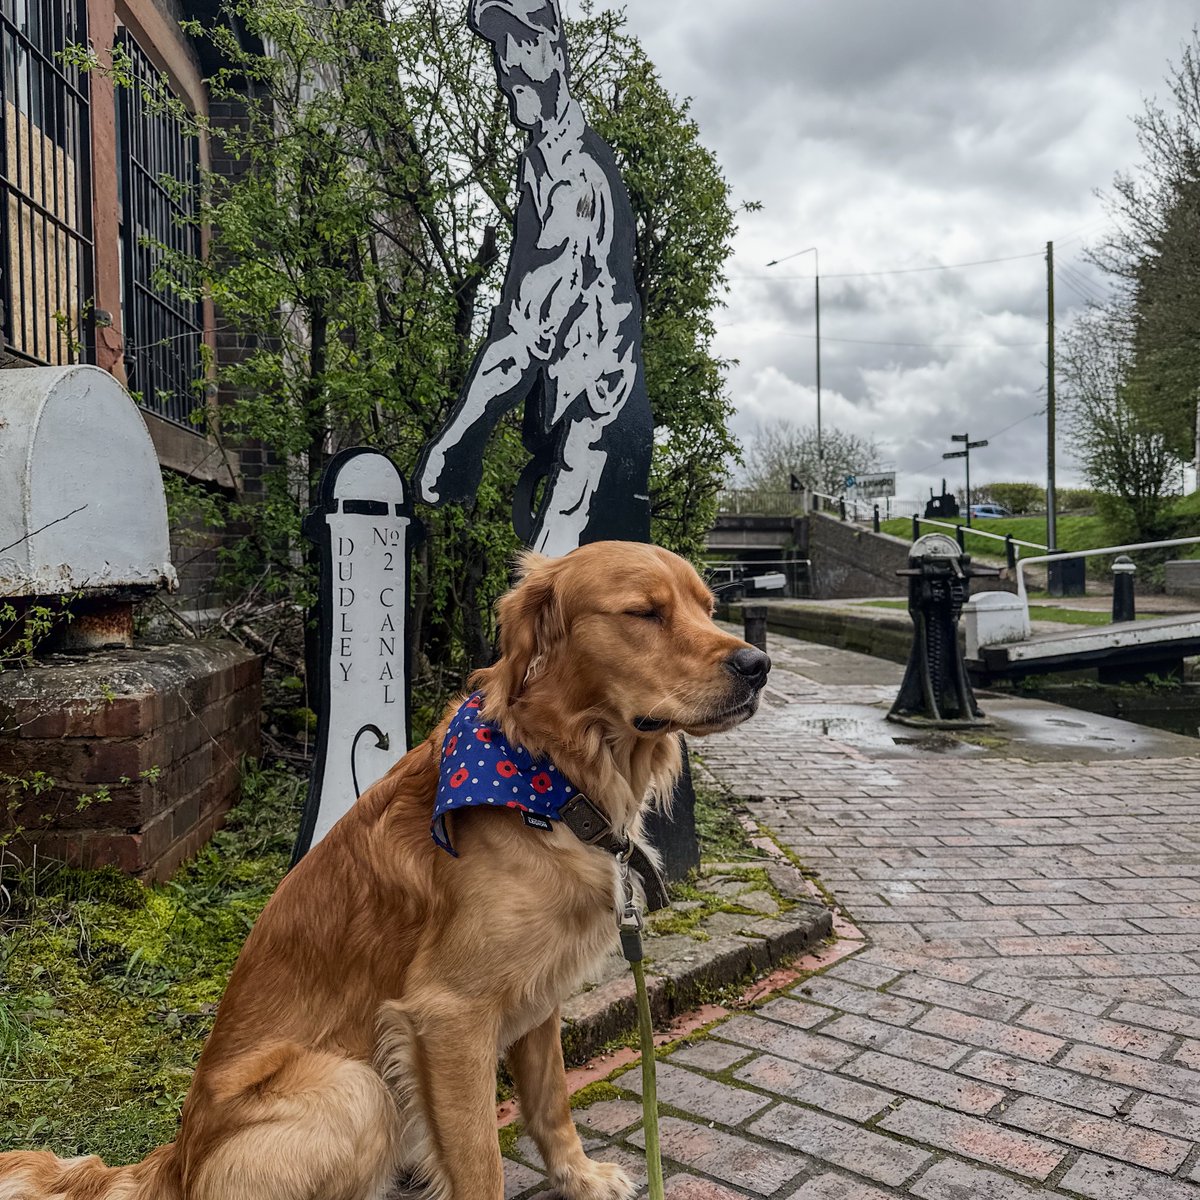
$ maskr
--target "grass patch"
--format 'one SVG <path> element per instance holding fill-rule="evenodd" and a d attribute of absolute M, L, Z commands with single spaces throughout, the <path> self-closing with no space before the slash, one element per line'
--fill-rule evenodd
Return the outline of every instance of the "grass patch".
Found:
<path fill-rule="evenodd" d="M 242 800 L 223 831 L 166 885 L 147 887 L 112 870 L 85 872 L 59 867 L 25 870 L 6 863 L 1 881 L 9 906 L 0 915 L 0 1148 L 36 1148 L 45 1143 L 62 1156 L 96 1152 L 113 1165 L 134 1161 L 175 1136 L 181 1104 L 229 974 L 246 935 L 287 868 L 303 793 L 303 781 L 281 770 L 248 770 Z"/>
<path fill-rule="evenodd" d="M 690 907 L 684 910 L 669 908 L 646 916 L 648 926 L 654 935 L 684 934 L 708 941 L 708 934 L 697 927 L 718 911 L 760 920 L 765 914 L 757 909 L 738 904 L 736 895 L 730 896 L 686 882 L 669 884 L 672 901 L 689 901 Z M 781 912 L 794 906 L 794 902 L 783 897 L 772 884 L 765 870 L 761 868 L 737 867 L 721 874 L 723 880 L 744 884 L 743 892 L 757 891 L 769 893 L 777 903 Z M 647 943 L 648 956 L 653 953 L 653 941 Z"/>
<path fill-rule="evenodd" d="M 965 547 L 971 553 L 997 558 L 1005 556 L 1003 544 L 991 538 L 975 535 L 974 529 L 1002 536 L 1011 535 L 1014 539 L 1042 545 L 1047 544 L 1045 516 L 977 520 L 975 527 L 964 531 Z M 1058 548 L 1062 550 L 1080 550 L 1111 544 L 1106 539 L 1102 518 L 1096 516 L 1059 516 L 1057 523 Z M 890 534 L 907 539 L 911 538 L 912 519 L 897 518 L 881 523 L 881 529 Z M 945 532 L 937 527 L 922 525 L 922 533 Z M 1022 548 L 1023 556 L 1029 557 L 1043 552 Z M 965 519 L 946 519 L 947 524 L 965 525 Z"/>
<path fill-rule="evenodd" d="M 599 1102 L 620 1099 L 624 1094 L 621 1090 L 605 1079 L 591 1083 L 571 1096 L 570 1105 L 573 1109 L 585 1109 Z"/>
<path fill-rule="evenodd" d="M 1048 604 L 1030 603 L 1029 610 L 1031 622 L 1055 622 L 1085 626 L 1106 626 L 1112 623 L 1111 615 L 1108 611 L 1075 609 Z M 897 600 L 873 600 L 861 602 L 861 606 L 907 610 L 907 601 Z M 1145 620 L 1152 619 L 1152 614 L 1137 614 L 1137 620 Z"/>
<path fill-rule="evenodd" d="M 701 856 L 704 861 L 728 862 L 750 859 L 761 859 L 763 854 L 752 846 L 736 812 L 737 801 L 713 786 L 693 769 L 692 779 L 695 796 L 695 821 Z M 694 753 L 692 761 L 700 761 Z"/>

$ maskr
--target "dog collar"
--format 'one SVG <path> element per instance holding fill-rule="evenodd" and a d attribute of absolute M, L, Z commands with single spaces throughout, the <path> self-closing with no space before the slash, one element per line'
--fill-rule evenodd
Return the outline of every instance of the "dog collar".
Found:
<path fill-rule="evenodd" d="M 669 902 L 662 877 L 642 847 L 616 833 L 604 812 L 579 790 L 547 759 L 537 759 L 523 746 L 511 744 L 498 727 L 481 719 L 482 693 L 476 691 L 463 702 L 451 720 L 443 741 L 431 834 L 437 845 L 457 858 L 445 820 L 450 813 L 473 807 L 507 808 L 521 812 L 526 825 L 548 832 L 553 821 L 563 822 L 582 842 L 606 850 L 641 875 L 649 909 L 654 912 Z"/>

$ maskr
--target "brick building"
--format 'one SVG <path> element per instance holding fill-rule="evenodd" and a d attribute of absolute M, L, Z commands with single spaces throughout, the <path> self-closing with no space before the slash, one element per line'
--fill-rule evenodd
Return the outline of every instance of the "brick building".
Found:
<path fill-rule="evenodd" d="M 185 17 L 214 20 L 215 3 L 171 0 L 0 0 L 0 368 L 89 362 L 113 374 L 137 399 L 163 467 L 210 488 L 231 489 L 243 467 L 241 454 L 229 460 L 195 422 L 197 411 L 218 403 L 215 385 L 205 383 L 205 350 L 221 355 L 210 301 L 189 302 L 154 284 L 160 241 L 181 254 L 199 255 L 203 237 L 194 217 L 195 187 L 203 169 L 232 170 L 235 164 L 210 161 L 210 147 L 168 114 L 146 105 L 140 87 L 116 86 L 104 71 L 81 71 L 62 55 L 73 46 L 89 46 L 104 66 L 117 46 L 139 84 L 163 83 L 191 110 L 217 121 L 238 119 L 228 104 L 211 113 L 203 76 L 218 64 L 205 61 L 206 47 L 185 37 L 178 24 Z M 211 603 L 215 544 L 172 537 L 186 605 L 203 609 Z"/>
<path fill-rule="evenodd" d="M 14 477 L 33 456 L 28 448 L 56 422 L 95 430 L 62 471 L 42 474 L 41 493 L 78 503 L 67 516 L 93 507 L 99 521 L 112 510 L 103 497 L 122 493 L 160 500 L 158 467 L 216 490 L 238 487 L 250 454 L 226 455 L 195 418 L 220 402 L 205 365 L 238 348 L 221 344 L 209 301 L 191 302 L 157 285 L 162 243 L 183 256 L 202 254 L 204 233 L 195 220 L 196 185 L 205 169 L 232 172 L 237 164 L 211 162 L 208 144 L 163 106 L 146 103 L 143 88 L 165 87 L 191 111 L 217 121 L 237 121 L 236 104 L 212 113 L 203 80 L 217 65 L 179 30 L 182 18 L 215 19 L 213 0 L 179 6 L 176 0 L 0 0 L 0 461 Z M 37 670 L 0 670 L 0 797 L 0 854 L 36 843 L 43 854 L 90 866 L 115 865 L 144 878 L 164 878 L 209 838 L 239 794 L 242 762 L 260 754 L 261 662 L 239 645 L 217 641 L 111 646 L 111 637 L 95 652 L 38 656 Z M 181 606 L 195 611 L 212 606 L 216 540 L 196 541 L 195 531 L 171 529 L 170 557 L 182 581 Z M 132 602 L 120 584 L 104 589 L 105 568 L 123 557 L 132 536 L 128 519 L 120 525 L 116 548 L 90 581 L 73 579 L 69 554 L 50 559 L 64 568 L 47 586 L 73 592 L 72 629 L 89 588 L 116 606 Z M 71 47 L 89 47 L 103 68 L 117 49 L 133 86 L 117 86 L 104 70 L 79 71 Z M 22 601 L 33 598 L 11 557 L 5 565 Z M 149 435 L 148 441 L 127 398 L 102 372 L 108 372 L 134 396 Z M 29 506 L 8 500 L 4 516 Z M 32 777 L 42 781 L 37 789 L 18 786 Z"/>

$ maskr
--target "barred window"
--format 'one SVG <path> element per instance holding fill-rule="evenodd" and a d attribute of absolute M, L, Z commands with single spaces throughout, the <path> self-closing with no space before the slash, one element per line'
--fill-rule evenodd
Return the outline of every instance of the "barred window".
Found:
<path fill-rule="evenodd" d="M 155 276 L 167 252 L 196 259 L 200 252 L 200 232 L 195 219 L 199 178 L 199 144 L 175 116 L 157 104 L 146 104 L 145 92 L 162 94 L 164 79 L 127 29 L 120 29 L 117 41 L 128 57 L 133 77 L 132 85 L 117 89 L 117 147 L 120 166 L 119 201 L 122 272 L 122 313 L 128 386 L 144 408 L 175 423 L 195 428 L 189 417 L 205 403 L 198 386 L 203 374 L 201 351 L 203 314 L 201 304 L 180 296 Z"/>
<path fill-rule="evenodd" d="M 54 365 L 93 361 L 90 136 L 87 81 L 76 68 L 64 65 L 60 55 L 68 46 L 87 44 L 85 0 L 0 0 L 0 299 L 0 355 L 31 363 Z"/>

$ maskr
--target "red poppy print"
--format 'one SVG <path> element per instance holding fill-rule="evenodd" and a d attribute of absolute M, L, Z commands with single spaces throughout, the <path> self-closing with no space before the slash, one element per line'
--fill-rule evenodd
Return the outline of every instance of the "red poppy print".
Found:
<path fill-rule="evenodd" d="M 516 765 L 509 760 L 502 760 L 497 765 L 497 771 L 503 778 L 513 778 L 517 773 L 518 769 Z"/>
<path fill-rule="evenodd" d="M 457 749 L 458 739 L 457 735 L 452 735 L 446 745 L 444 753 L 445 757 L 452 757 Z"/>
<path fill-rule="evenodd" d="M 469 771 L 464 768 L 460 768 L 451 775 L 449 782 L 450 787 L 457 789 L 463 785 L 469 777 Z"/>
<path fill-rule="evenodd" d="M 539 794 L 544 794 L 550 790 L 552 786 L 552 782 L 548 773 L 543 771 L 534 776 L 530 783 L 531 787 Z"/>
<path fill-rule="evenodd" d="M 469 699 L 466 704 L 465 707 L 469 709 L 478 709 L 481 705 L 481 697 L 476 696 Z"/>
<path fill-rule="evenodd" d="M 508 801 L 506 806 L 511 809 L 516 809 L 522 811 L 529 811 L 525 805 L 515 801 Z"/>
<path fill-rule="evenodd" d="M 494 736 L 494 730 L 486 727 L 482 727 L 475 730 L 475 737 L 481 742 L 490 744 Z"/>

